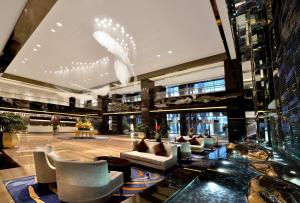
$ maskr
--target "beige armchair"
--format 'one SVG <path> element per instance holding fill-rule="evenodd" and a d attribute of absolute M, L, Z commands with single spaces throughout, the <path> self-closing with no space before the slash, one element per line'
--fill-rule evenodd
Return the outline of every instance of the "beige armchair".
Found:
<path fill-rule="evenodd" d="M 48 154 L 52 152 L 52 147 L 50 146 L 46 146 L 44 147 L 40 147 L 33 151 L 34 162 L 35 166 L 37 181 L 39 183 L 45 184 L 48 183 L 55 183 L 56 181 L 56 175 L 55 168 L 51 162 L 48 157 Z"/>
<path fill-rule="evenodd" d="M 86 162 L 67 161 L 63 160 L 55 159 L 58 197 L 61 201 L 68 202 L 83 202 L 87 203 L 98 202 L 103 202 L 107 201 L 113 192 L 123 186 L 123 173 L 121 172 L 112 171 L 108 172 L 108 166 L 107 161 L 101 160 L 102 161 Z"/>

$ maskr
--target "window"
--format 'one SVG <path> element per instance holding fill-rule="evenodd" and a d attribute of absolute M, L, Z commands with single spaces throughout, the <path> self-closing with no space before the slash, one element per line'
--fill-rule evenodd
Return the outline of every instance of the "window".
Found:
<path fill-rule="evenodd" d="M 187 115 L 187 124 L 188 128 L 193 128 L 195 133 L 198 134 L 204 134 L 207 130 L 209 131 L 211 135 L 217 135 L 222 136 L 226 135 L 226 130 L 228 121 L 227 120 L 227 116 L 223 115 L 225 114 L 221 112 L 204 112 L 200 113 L 192 113 Z"/>
<path fill-rule="evenodd" d="M 214 80 L 202 82 L 200 82 L 193 84 L 191 90 L 191 94 L 197 94 L 213 92 L 221 91 L 225 91 L 225 83 L 224 79 L 217 79 L 219 80 Z"/>
<path fill-rule="evenodd" d="M 170 129 L 169 133 L 172 134 L 180 134 L 180 114 L 167 114 L 167 122 Z"/>
<path fill-rule="evenodd" d="M 166 97 L 170 97 L 179 96 L 179 87 L 177 86 L 173 86 L 171 87 L 166 87 Z"/>

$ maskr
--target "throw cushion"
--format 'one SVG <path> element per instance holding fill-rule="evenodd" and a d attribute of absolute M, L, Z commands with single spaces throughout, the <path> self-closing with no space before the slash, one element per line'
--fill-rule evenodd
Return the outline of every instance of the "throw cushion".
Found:
<path fill-rule="evenodd" d="M 193 138 L 189 140 L 190 144 L 193 145 L 199 145 L 199 143 L 196 138 L 197 137 L 193 137 Z"/>
<path fill-rule="evenodd" d="M 200 138 L 204 138 L 202 134 L 201 134 L 197 137 Z"/>
<path fill-rule="evenodd" d="M 177 138 L 177 142 L 186 142 L 186 141 L 183 137 L 182 135 L 178 140 Z"/>
<path fill-rule="evenodd" d="M 144 139 L 142 139 L 138 144 L 137 148 L 139 152 L 145 152 L 149 149 Z"/>
<path fill-rule="evenodd" d="M 134 151 L 138 151 L 138 144 L 139 142 L 134 141 L 133 144 L 132 150 Z"/>
<path fill-rule="evenodd" d="M 166 151 L 164 146 L 162 142 L 158 143 L 160 144 L 156 144 L 153 148 L 155 156 L 156 155 L 162 156 L 166 156 L 167 155 L 167 151 Z"/>

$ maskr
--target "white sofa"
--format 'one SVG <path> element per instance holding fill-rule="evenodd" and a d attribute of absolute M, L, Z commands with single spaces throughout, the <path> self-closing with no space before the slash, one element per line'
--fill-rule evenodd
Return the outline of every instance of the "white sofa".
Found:
<path fill-rule="evenodd" d="M 166 170 L 176 165 L 177 163 L 177 146 L 166 143 L 163 143 L 164 147 L 166 151 L 166 156 L 159 156 L 154 154 L 154 152 L 153 148 L 156 144 L 160 144 L 158 142 L 146 141 L 145 141 L 148 147 L 149 148 L 147 152 L 139 152 L 135 149 L 134 148 L 140 140 L 136 140 L 134 141 L 133 142 L 133 150 L 128 152 L 122 152 L 120 153 L 120 157 L 128 160 L 132 163 L 134 163 L 161 170 Z"/>

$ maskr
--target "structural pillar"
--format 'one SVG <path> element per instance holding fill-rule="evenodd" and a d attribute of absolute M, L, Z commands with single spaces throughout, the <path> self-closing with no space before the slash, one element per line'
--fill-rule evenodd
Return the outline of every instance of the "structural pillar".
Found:
<path fill-rule="evenodd" d="M 109 130 L 109 116 L 105 115 L 103 115 L 103 113 L 107 113 L 107 108 L 109 101 L 109 97 L 108 95 L 104 96 L 99 96 L 98 94 L 98 107 L 100 111 L 99 115 L 100 129 L 100 133 L 103 134 L 108 134 Z"/>
<path fill-rule="evenodd" d="M 234 142 L 239 141 L 245 138 L 246 134 L 246 128 L 244 104 L 244 95 L 243 80 L 242 67 L 240 63 L 236 60 L 228 60 L 224 61 L 225 79 L 226 92 L 227 100 L 227 108 L 228 126 L 228 130 L 229 142 Z"/>
<path fill-rule="evenodd" d="M 153 109 L 154 103 L 154 81 L 152 81 L 148 79 L 142 79 L 141 82 L 141 113 L 142 123 L 146 124 L 148 126 L 152 129 L 154 130 L 154 117 L 153 119 L 150 113 L 150 110 Z M 152 138 L 154 135 L 148 132 L 146 135 L 147 138 Z"/>

